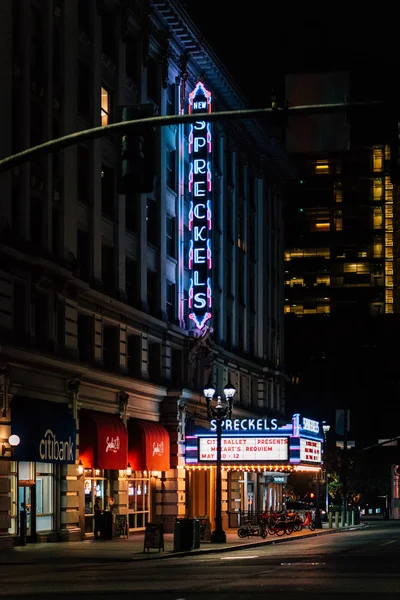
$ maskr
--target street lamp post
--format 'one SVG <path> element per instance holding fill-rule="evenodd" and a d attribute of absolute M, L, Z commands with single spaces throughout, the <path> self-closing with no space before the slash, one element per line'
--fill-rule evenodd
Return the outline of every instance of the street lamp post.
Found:
<path fill-rule="evenodd" d="M 325 464 L 325 499 L 326 513 L 328 517 L 329 509 L 329 504 L 328 483 L 328 473 Z M 327 435 L 330 429 L 330 425 L 325 422 L 327 421 L 323 421 L 322 424 L 323 431 L 324 437 L 324 452 L 326 451 Z"/>
<path fill-rule="evenodd" d="M 208 385 L 204 388 L 203 392 L 206 399 L 207 407 L 207 419 L 216 421 L 217 442 L 216 471 L 216 505 L 215 528 L 211 535 L 211 543 L 226 543 L 226 535 L 222 525 L 222 490 L 221 467 L 222 425 L 222 421 L 227 418 L 230 419 L 232 414 L 233 398 L 236 390 L 229 380 L 224 389 L 225 405 L 222 404 L 221 396 L 217 396 L 217 402 L 215 406 L 211 405 L 216 391 L 212 385 Z"/>

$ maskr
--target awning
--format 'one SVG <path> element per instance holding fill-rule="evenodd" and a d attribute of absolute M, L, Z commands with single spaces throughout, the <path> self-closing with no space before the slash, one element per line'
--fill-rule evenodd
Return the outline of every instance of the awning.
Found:
<path fill-rule="evenodd" d="M 128 460 L 133 470 L 140 471 L 166 471 L 170 469 L 170 439 L 167 431 L 160 423 L 145 420 L 135 419 L 128 419 Z"/>
<path fill-rule="evenodd" d="M 118 416 L 84 409 L 81 409 L 79 415 L 79 458 L 82 462 L 85 468 L 91 468 L 121 470 L 125 470 L 128 462 L 128 440 L 126 427 L 122 421 Z"/>

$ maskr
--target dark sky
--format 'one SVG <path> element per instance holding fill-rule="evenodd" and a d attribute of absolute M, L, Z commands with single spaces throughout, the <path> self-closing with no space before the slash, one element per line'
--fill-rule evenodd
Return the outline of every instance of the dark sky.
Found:
<path fill-rule="evenodd" d="M 253 106 L 264 106 L 263 99 L 271 87 L 282 92 L 285 72 L 340 69 L 357 62 L 377 70 L 397 60 L 395 23 L 388 17 L 390 10 L 381 15 L 376 11 L 357 11 L 350 4 L 318 5 L 313 3 L 298 5 L 291 3 L 264 3 L 259 0 L 247 0 L 241 4 L 214 0 L 182 0 L 184 6 L 201 33 L 231 74 Z M 385 2 L 380 6 L 385 7 Z"/>

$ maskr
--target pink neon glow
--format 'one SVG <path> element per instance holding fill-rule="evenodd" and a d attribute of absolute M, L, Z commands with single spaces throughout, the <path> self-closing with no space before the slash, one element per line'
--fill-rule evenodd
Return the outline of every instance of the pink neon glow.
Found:
<path fill-rule="evenodd" d="M 191 232 L 193 225 L 194 214 L 193 209 L 193 201 L 190 201 L 189 210 L 189 229 Z"/>
<path fill-rule="evenodd" d="M 189 258 L 189 269 L 192 269 L 193 265 L 193 259 L 194 255 L 193 246 L 193 242 L 194 241 L 190 240 L 190 246 L 188 254 Z"/>
<path fill-rule="evenodd" d="M 190 113 L 191 115 L 193 106 L 194 98 L 197 93 L 197 92 L 200 87 L 207 100 L 207 112 L 211 112 L 211 92 L 206 89 L 203 83 L 199 81 L 192 92 L 190 93 L 189 94 L 189 115 Z"/>
<path fill-rule="evenodd" d="M 208 278 L 207 283 L 207 294 L 208 304 L 209 308 L 211 308 L 212 302 L 212 289 L 210 283 L 210 278 Z"/>
<path fill-rule="evenodd" d="M 189 316 L 190 319 L 194 321 L 198 329 L 202 329 L 204 326 L 207 320 L 209 320 L 211 317 L 212 316 L 210 312 L 207 312 L 203 317 L 201 321 L 198 321 L 195 314 L 193 313 L 192 312 Z"/>
<path fill-rule="evenodd" d="M 208 152 L 211 153 L 212 149 L 212 144 L 211 125 L 209 122 L 207 125 L 207 136 Z M 209 112 L 211 112 L 210 110 Z"/>
<path fill-rule="evenodd" d="M 188 302 L 189 308 L 192 308 L 193 306 L 193 282 L 191 279 L 191 285 L 189 289 L 189 293 Z"/>
<path fill-rule="evenodd" d="M 212 255 L 211 244 L 211 240 L 207 240 L 207 258 L 208 264 L 207 262 L 208 269 L 211 269 L 212 267 Z"/>
<path fill-rule="evenodd" d="M 211 202 L 209 199 L 207 202 L 207 215 L 206 213 L 207 223 L 208 229 L 211 230 L 212 228 L 212 217 L 211 206 Z"/>
<path fill-rule="evenodd" d="M 192 154 L 193 150 L 193 126 L 191 123 L 190 128 L 188 139 L 189 144 L 188 149 L 189 154 Z"/>
<path fill-rule="evenodd" d="M 194 178 L 193 169 L 193 165 L 191 162 L 190 166 L 188 180 L 188 186 L 189 192 L 192 192 L 193 182 Z"/>
<path fill-rule="evenodd" d="M 211 192 L 212 188 L 212 178 L 211 171 L 208 166 L 207 172 L 207 176 L 208 192 Z"/>

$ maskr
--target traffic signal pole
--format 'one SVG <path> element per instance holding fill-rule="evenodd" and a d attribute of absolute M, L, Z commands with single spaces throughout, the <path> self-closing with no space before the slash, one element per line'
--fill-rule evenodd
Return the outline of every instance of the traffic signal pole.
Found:
<path fill-rule="evenodd" d="M 339 111 L 356 106 L 367 106 L 384 104 L 380 101 L 366 102 L 321 104 L 300 106 L 294 106 L 252 109 L 178 115 L 162 116 L 119 122 L 72 133 L 67 135 L 24 150 L 14 155 L 0 159 L 0 173 L 33 159 L 41 155 L 56 152 L 73 145 L 86 141 L 116 135 L 122 136 L 131 133 L 135 134 L 135 130 L 140 131 L 145 127 L 154 128 L 165 126 L 190 123 L 203 120 L 207 122 L 250 119 L 265 116 L 271 116 L 271 124 L 276 124 L 278 115 L 285 116 L 291 113 L 298 114 L 310 114 Z"/>

